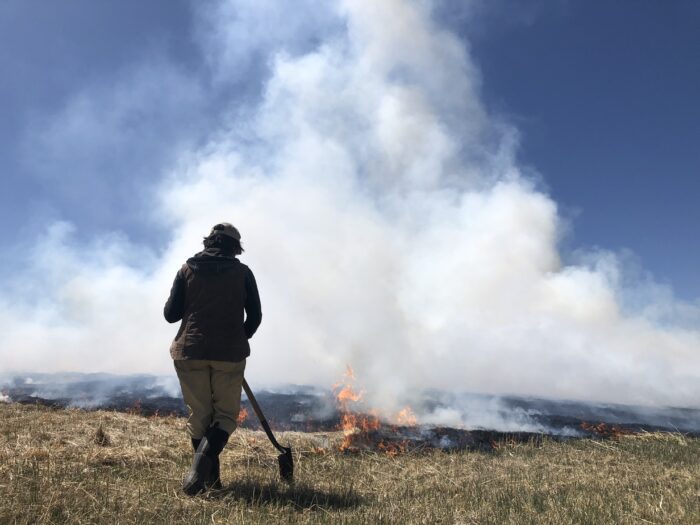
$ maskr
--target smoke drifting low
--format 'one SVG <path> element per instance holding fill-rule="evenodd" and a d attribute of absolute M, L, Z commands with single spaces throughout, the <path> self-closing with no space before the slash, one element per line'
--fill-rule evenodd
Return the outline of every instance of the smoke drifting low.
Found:
<path fill-rule="evenodd" d="M 257 274 L 263 306 L 264 322 L 254 340 L 248 371 L 253 384 L 309 384 L 330 387 L 351 363 L 369 404 L 390 411 L 415 400 L 426 389 L 520 395 L 649 405 L 700 406 L 700 307 L 678 302 L 656 285 L 629 284 L 622 259 L 611 253 L 583 253 L 578 264 L 563 263 L 557 247 L 565 229 L 554 202 L 522 173 L 515 159 L 517 131 L 487 113 L 479 96 L 480 79 L 465 42 L 436 25 L 427 2 L 358 0 L 341 2 L 328 11 L 315 11 L 315 29 L 300 22 L 304 9 L 292 12 L 242 1 L 222 3 L 199 15 L 212 29 L 201 43 L 220 83 L 237 76 L 240 57 L 265 56 L 268 67 L 258 98 L 243 108 L 233 105 L 207 145 L 181 153 L 178 168 L 164 175 L 152 218 L 173 234 L 165 252 L 154 253 L 117 234 L 85 244 L 74 241 L 73 226 L 58 222 L 37 237 L 31 263 L 2 295 L 0 308 L 2 370 L 169 373 L 168 346 L 177 328 L 163 322 L 161 311 L 175 273 L 214 222 L 231 221 L 241 230 L 246 251 L 242 258 Z M 290 34 L 270 36 L 256 29 L 269 16 L 290 20 Z M 318 38 L 313 46 L 299 44 Z"/>

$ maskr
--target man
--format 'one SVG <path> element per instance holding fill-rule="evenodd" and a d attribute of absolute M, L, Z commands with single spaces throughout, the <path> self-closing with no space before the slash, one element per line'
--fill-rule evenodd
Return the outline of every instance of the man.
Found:
<path fill-rule="evenodd" d="M 235 257 L 243 252 L 240 233 L 230 223 L 221 223 L 214 226 L 203 242 L 205 249 L 189 259 L 178 272 L 164 309 L 164 317 L 170 324 L 181 320 L 181 324 L 170 349 L 189 415 L 187 427 L 195 453 L 191 467 L 181 487 L 186 494 L 193 495 L 207 489 L 221 487 L 219 456 L 236 426 L 240 407 L 241 390 L 246 360 L 250 353 L 249 340 L 258 328 L 262 317 L 260 301 L 254 276 L 250 269 Z"/>

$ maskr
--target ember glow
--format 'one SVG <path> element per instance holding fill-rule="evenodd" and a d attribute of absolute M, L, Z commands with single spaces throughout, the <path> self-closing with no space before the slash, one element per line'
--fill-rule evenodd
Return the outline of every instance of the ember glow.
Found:
<path fill-rule="evenodd" d="M 248 412 L 246 408 L 241 408 L 239 412 L 239 414 L 237 418 L 237 423 L 239 426 L 245 422 L 248 417 Z"/>
<path fill-rule="evenodd" d="M 619 426 L 620 425 L 609 424 L 602 422 L 593 424 L 586 422 L 582 422 L 579 427 L 590 434 L 602 437 L 614 439 L 618 439 L 623 436 L 633 434 L 636 432 L 634 432 Z"/>

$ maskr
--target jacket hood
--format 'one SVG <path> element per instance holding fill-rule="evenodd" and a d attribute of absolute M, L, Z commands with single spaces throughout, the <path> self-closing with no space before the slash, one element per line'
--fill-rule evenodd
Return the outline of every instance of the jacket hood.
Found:
<path fill-rule="evenodd" d="M 241 263 L 236 257 L 228 255 L 223 255 L 219 250 L 213 249 L 207 249 L 196 254 L 187 260 L 187 265 L 191 268 L 193 272 L 203 274 L 217 274 L 229 271 Z"/>

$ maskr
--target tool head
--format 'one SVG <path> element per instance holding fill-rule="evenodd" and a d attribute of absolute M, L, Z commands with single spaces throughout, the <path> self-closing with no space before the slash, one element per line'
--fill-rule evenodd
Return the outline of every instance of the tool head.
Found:
<path fill-rule="evenodd" d="M 278 456 L 278 460 L 280 469 L 280 474 L 282 479 L 287 482 L 292 483 L 293 481 L 293 471 L 294 469 L 292 453 L 292 449 L 287 447 L 283 447 L 284 452 Z"/>

